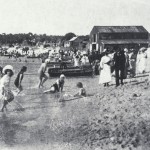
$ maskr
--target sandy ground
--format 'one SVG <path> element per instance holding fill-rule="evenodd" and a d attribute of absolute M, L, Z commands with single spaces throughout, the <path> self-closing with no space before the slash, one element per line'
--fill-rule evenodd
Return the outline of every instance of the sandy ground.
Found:
<path fill-rule="evenodd" d="M 4 113 L 0 113 L 0 149 L 5 150 L 42 150 L 108 150 L 149 150 L 150 144 L 150 93 L 149 95 L 150 86 L 147 84 L 148 74 L 140 75 L 135 78 L 125 80 L 125 85 L 115 88 L 114 81 L 114 77 L 110 87 L 106 88 L 98 84 L 98 76 L 92 77 L 85 77 L 71 78 L 67 77 L 65 82 L 64 93 L 71 94 L 76 93 L 78 89 L 75 86 L 78 81 L 83 82 L 88 94 L 92 95 L 85 98 L 70 100 L 67 97 L 67 101 L 59 102 L 59 94 L 43 94 L 43 91 L 47 89 L 57 78 L 50 78 L 46 83 L 43 89 L 37 89 L 38 78 L 36 73 L 40 64 L 38 60 L 31 60 L 26 63 L 24 61 L 17 63 L 13 60 L 10 60 L 5 58 L 0 60 L 3 67 L 6 64 L 12 64 L 17 72 L 22 65 L 28 65 L 28 70 L 24 78 L 23 83 L 24 90 L 20 95 L 16 96 L 14 101 L 8 106 L 8 110 Z M 12 79 L 12 89 L 15 90 L 13 83 L 16 76 L 16 73 Z"/>

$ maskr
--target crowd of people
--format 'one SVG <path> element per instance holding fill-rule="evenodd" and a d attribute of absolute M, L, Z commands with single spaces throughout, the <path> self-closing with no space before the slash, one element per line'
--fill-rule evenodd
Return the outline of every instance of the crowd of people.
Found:
<path fill-rule="evenodd" d="M 147 57 L 146 48 L 142 47 L 137 53 L 133 48 L 130 52 L 127 48 L 123 49 L 119 48 L 114 52 L 111 52 L 107 49 L 106 48 L 103 54 L 105 55 L 101 58 L 99 66 L 100 73 L 99 80 L 99 84 L 104 84 L 104 86 L 109 86 L 110 81 L 111 83 L 112 74 L 115 73 L 116 85 L 117 86 L 122 85 L 124 84 L 123 80 L 127 78 L 128 76 L 132 78 L 139 74 L 141 74 L 145 73 L 146 69 L 146 63 Z"/>
<path fill-rule="evenodd" d="M 92 65 L 94 66 L 94 70 L 95 74 L 99 74 L 99 84 L 103 84 L 105 86 L 103 87 L 108 87 L 110 83 L 112 80 L 112 75 L 114 75 L 115 76 L 116 86 L 117 87 L 124 84 L 124 78 L 125 80 L 128 76 L 131 77 L 136 77 L 137 74 L 141 74 L 145 73 L 146 69 L 146 61 L 147 57 L 146 48 L 143 47 L 137 52 L 134 50 L 127 51 L 129 50 L 127 48 L 123 49 L 119 48 L 113 51 L 109 51 L 109 49 L 104 49 L 103 53 L 98 56 L 100 57 L 96 57 L 91 61 L 89 55 L 86 54 L 88 53 L 82 53 L 82 56 L 79 51 L 73 55 L 74 57 L 74 66 L 78 67 L 78 66 L 87 64 Z M 11 78 L 14 74 L 14 70 L 12 65 L 6 65 L 4 68 L 0 67 L 1 76 L 0 83 L 0 98 L 3 102 L 3 105 L 1 109 L 2 113 L 7 107 L 6 106 L 14 99 L 14 95 L 12 91 L 11 92 L 10 83 Z M 53 93 L 62 92 L 64 87 L 65 81 L 66 78 L 64 74 L 61 74 L 59 79 L 55 80 L 57 81 L 51 85 L 48 90 L 47 90 L 42 93 Z M 42 63 L 38 71 L 39 80 L 38 87 L 39 88 L 43 88 L 43 84 L 48 80 L 48 76 L 46 75 L 47 65 L 49 61 L 46 59 L 41 61 L 43 62 Z M 17 94 L 19 94 L 23 89 L 22 84 L 21 84 L 24 77 L 24 73 L 27 71 L 27 67 L 23 66 L 18 73 L 14 82 L 15 87 L 16 86 L 17 90 Z M 80 89 L 79 90 L 77 94 L 71 96 L 79 96 L 83 97 L 87 95 L 86 92 L 85 88 L 83 86 L 82 82 L 78 82 L 76 86 Z"/>

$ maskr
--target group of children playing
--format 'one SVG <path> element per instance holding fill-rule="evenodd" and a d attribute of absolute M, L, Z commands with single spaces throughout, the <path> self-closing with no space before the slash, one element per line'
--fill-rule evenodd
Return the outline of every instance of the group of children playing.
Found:
<path fill-rule="evenodd" d="M 57 80 L 56 81 L 50 88 L 49 90 L 44 91 L 44 93 L 49 93 L 62 92 L 65 81 L 65 75 L 63 74 L 61 74 L 59 79 Z M 48 60 L 44 60 L 46 61 L 42 61 L 42 63 L 38 71 L 39 77 L 39 82 L 38 86 L 39 88 L 43 87 L 44 82 L 48 79 L 47 75 L 45 73 L 47 68 Z M 74 96 L 80 95 L 78 96 L 85 96 L 86 94 L 84 87 L 83 89 L 83 85 L 80 81 L 78 84 L 77 82 L 77 87 L 80 88 L 80 92 Z"/>
<path fill-rule="evenodd" d="M 14 100 L 14 95 L 10 88 L 10 82 L 11 78 L 14 74 L 14 70 L 12 66 L 10 65 L 6 65 L 2 70 L 2 75 L 0 81 L 0 98 L 3 102 L 3 105 L 1 110 L 3 113 L 4 109 L 7 109 L 7 104 Z M 61 74 L 59 79 L 51 86 L 49 90 L 44 91 L 44 93 L 51 93 L 62 92 L 63 90 L 64 85 L 65 81 L 65 75 L 63 74 Z M 23 88 L 21 84 L 24 77 L 24 73 L 27 71 L 27 67 L 25 66 L 23 66 L 17 75 L 16 79 L 15 79 L 14 83 L 17 89 L 17 96 L 23 89 Z M 43 87 L 43 83 L 49 78 L 45 75 L 46 65 L 47 67 L 47 61 L 43 66 L 42 64 L 39 70 L 39 75 L 40 81 L 38 87 Z M 78 81 L 77 86 L 79 88 L 79 92 L 76 94 L 72 96 L 74 97 L 85 97 L 86 95 L 86 90 L 84 88 L 82 83 Z"/>

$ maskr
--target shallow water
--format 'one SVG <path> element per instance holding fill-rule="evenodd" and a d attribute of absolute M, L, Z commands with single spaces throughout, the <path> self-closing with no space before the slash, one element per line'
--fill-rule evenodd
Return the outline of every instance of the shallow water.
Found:
<path fill-rule="evenodd" d="M 26 65 L 28 68 L 27 72 L 26 72 L 22 83 L 23 87 L 23 92 L 16 96 L 14 101 L 8 105 L 8 110 L 4 113 L 0 113 L 0 144 L 5 150 L 5 147 L 9 149 L 9 148 L 13 149 L 14 148 L 19 149 L 20 146 L 23 150 L 22 144 L 29 148 L 33 148 L 38 145 L 37 149 L 42 147 L 43 144 L 44 149 L 49 149 L 46 147 L 50 147 L 54 149 L 70 149 L 77 149 L 77 143 L 75 147 L 67 144 L 63 141 L 63 136 L 59 134 L 68 127 L 73 126 L 79 121 L 81 121 L 88 117 L 87 116 L 88 111 L 82 112 L 81 111 L 85 105 L 83 99 L 83 106 L 76 112 L 77 108 L 82 99 L 78 99 L 66 102 L 59 102 L 60 94 L 43 94 L 43 91 L 48 89 L 54 83 L 57 78 L 51 78 L 45 83 L 44 88 L 40 89 L 37 88 L 38 81 L 37 70 L 40 65 L 39 60 L 27 62 L 16 62 L 13 60 L 4 58 L 3 61 L 2 66 L 5 66 L 7 64 L 12 64 L 15 70 L 15 74 L 12 78 L 11 83 L 12 88 L 15 92 L 14 80 L 16 76 L 18 71 L 20 70 L 21 66 Z M 97 81 L 97 78 L 87 77 L 81 77 L 73 78 L 66 77 L 65 85 L 63 94 L 67 93 L 72 95 L 76 93 L 78 89 L 76 87 L 76 83 L 80 81 L 82 82 L 86 89 L 92 93 L 97 92 L 90 89 L 94 89 L 94 85 Z M 83 115 L 80 117 L 80 113 Z M 75 116 L 79 116 L 78 118 Z"/>

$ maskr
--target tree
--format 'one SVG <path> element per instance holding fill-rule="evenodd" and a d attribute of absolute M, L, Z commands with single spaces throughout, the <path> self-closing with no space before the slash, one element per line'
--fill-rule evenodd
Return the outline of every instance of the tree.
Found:
<path fill-rule="evenodd" d="M 67 33 L 64 37 L 63 40 L 67 41 L 76 36 L 74 33 L 70 32 L 71 33 Z"/>

